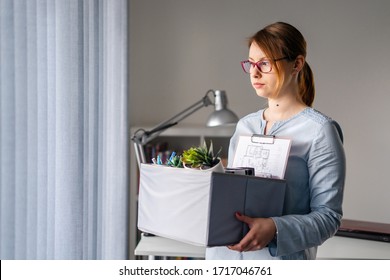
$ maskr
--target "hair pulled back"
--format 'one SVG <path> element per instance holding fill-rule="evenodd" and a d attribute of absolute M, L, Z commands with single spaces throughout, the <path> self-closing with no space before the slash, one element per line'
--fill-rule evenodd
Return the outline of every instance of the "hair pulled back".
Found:
<path fill-rule="evenodd" d="M 277 22 L 267 26 L 249 38 L 248 42 L 249 48 L 254 43 L 256 43 L 260 49 L 264 52 L 266 56 L 273 60 L 288 56 L 289 61 L 294 61 L 299 54 L 306 58 L 306 42 L 302 34 L 293 26 L 287 23 L 281 22 Z M 311 68 L 305 60 L 305 63 L 298 75 L 299 97 L 307 106 L 311 107 L 313 103 L 315 95 L 314 77 Z M 275 62 L 271 61 L 276 72 L 279 78 L 278 91 L 283 83 L 284 77 L 280 69 L 282 61 Z"/>

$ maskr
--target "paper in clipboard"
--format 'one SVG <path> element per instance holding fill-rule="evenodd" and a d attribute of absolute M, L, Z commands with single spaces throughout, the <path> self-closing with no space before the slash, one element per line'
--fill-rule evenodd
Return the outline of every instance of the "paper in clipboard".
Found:
<path fill-rule="evenodd" d="M 233 162 L 233 167 L 253 167 L 255 170 L 255 176 L 257 176 L 269 178 L 284 179 L 285 172 L 292 140 L 284 138 L 279 138 L 272 136 L 254 134 L 251 136 L 240 136 Z"/>

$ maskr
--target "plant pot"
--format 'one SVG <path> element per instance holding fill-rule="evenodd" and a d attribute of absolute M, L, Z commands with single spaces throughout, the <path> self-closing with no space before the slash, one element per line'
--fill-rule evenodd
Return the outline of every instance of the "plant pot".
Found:
<path fill-rule="evenodd" d="M 224 172 L 224 167 L 220 158 L 219 161 L 215 166 L 208 168 L 207 166 L 206 168 L 204 167 L 194 168 L 188 165 L 184 164 L 183 165 L 184 168 L 189 169 L 197 170 L 202 171 L 206 171 L 211 172 L 209 171 L 216 172 Z"/>

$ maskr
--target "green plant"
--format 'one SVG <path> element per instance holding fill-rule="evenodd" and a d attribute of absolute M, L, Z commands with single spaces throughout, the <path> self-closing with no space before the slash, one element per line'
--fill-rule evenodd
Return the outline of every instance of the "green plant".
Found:
<path fill-rule="evenodd" d="M 205 141 L 202 146 L 196 147 L 191 147 L 190 149 L 183 151 L 182 160 L 184 165 L 192 167 L 190 168 L 210 168 L 214 166 L 220 162 L 219 156 L 220 152 L 221 154 L 222 146 L 219 151 L 214 155 L 212 141 L 210 141 L 210 145 L 208 148 Z"/>
<path fill-rule="evenodd" d="M 183 166 L 182 157 L 178 155 L 175 155 L 171 157 L 168 161 L 167 165 L 172 167 L 183 168 Z"/>

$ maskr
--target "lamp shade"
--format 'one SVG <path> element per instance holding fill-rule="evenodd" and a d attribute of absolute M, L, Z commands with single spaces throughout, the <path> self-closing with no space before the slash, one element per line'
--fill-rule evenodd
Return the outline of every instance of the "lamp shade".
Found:
<path fill-rule="evenodd" d="M 236 123 L 237 123 L 238 119 L 237 115 L 233 112 L 227 108 L 228 100 L 227 102 L 227 97 L 225 91 L 217 90 L 214 91 L 215 99 L 215 110 L 210 116 L 206 124 L 209 127 L 221 126 L 228 125 L 232 125 Z"/>

